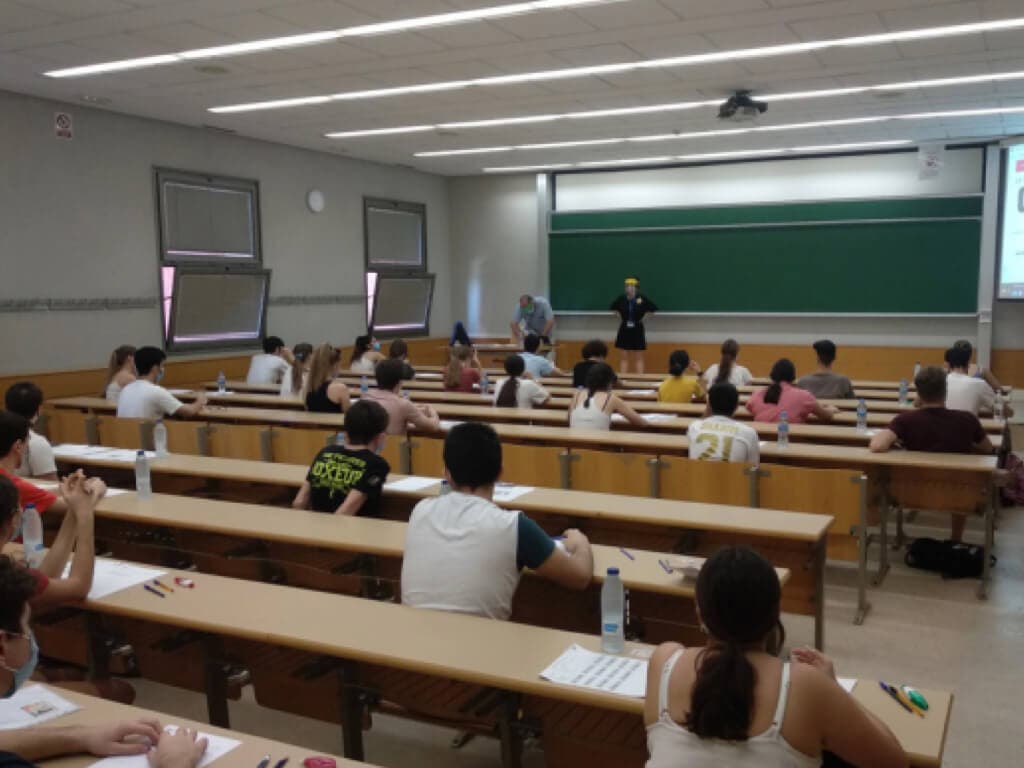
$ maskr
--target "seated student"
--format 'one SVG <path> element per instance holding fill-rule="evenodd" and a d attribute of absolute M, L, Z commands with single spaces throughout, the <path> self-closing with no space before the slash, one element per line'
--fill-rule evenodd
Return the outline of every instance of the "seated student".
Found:
<path fill-rule="evenodd" d="M 366 398 L 356 402 L 345 414 L 344 446 L 330 445 L 320 450 L 311 465 L 306 478 L 292 504 L 292 508 L 352 516 L 378 517 L 382 489 L 390 469 L 389 463 L 379 455 L 384 446 L 389 419 L 388 412 L 379 404 Z"/>
<path fill-rule="evenodd" d="M 373 374 L 375 367 L 385 357 L 380 351 L 380 343 L 371 335 L 360 335 L 355 341 L 349 367 L 351 371 L 364 374 Z"/>
<path fill-rule="evenodd" d="M 129 384 L 137 379 L 137 374 L 134 361 L 136 347 L 128 345 L 123 345 L 116 348 L 111 354 L 103 390 L 99 395 L 109 402 L 116 404 L 122 389 Z"/>
<path fill-rule="evenodd" d="M 737 358 L 741 347 L 735 340 L 730 338 L 723 342 L 720 349 L 721 355 L 720 362 L 711 365 L 703 373 L 702 380 L 708 389 L 716 383 L 731 383 L 736 387 L 747 386 L 754 380 L 748 368 L 736 363 Z"/>
<path fill-rule="evenodd" d="M 523 568 L 529 568 L 544 577 L 567 588 L 581 590 L 590 585 L 594 566 L 588 538 L 574 528 L 566 531 L 560 547 L 536 523 L 522 513 L 502 509 L 492 502 L 494 488 L 502 472 L 502 452 L 499 438 L 491 426 L 477 422 L 465 422 L 452 428 L 444 442 L 445 475 L 452 492 L 418 502 L 408 522 L 401 577 L 402 603 L 409 606 L 467 613 L 506 621 L 511 615 L 512 601 Z"/>
<path fill-rule="evenodd" d="M 894 418 L 887 428 L 876 433 L 870 442 L 870 450 L 878 452 L 888 451 L 898 442 L 908 450 L 948 453 L 976 453 L 989 454 L 994 452 L 993 446 L 977 416 L 965 410 L 949 409 L 947 402 L 947 375 L 941 368 L 930 366 L 922 369 L 915 379 L 917 394 L 916 409 L 902 412 Z M 964 515 L 952 515 L 952 539 L 961 542 L 966 520 Z"/>
<path fill-rule="evenodd" d="M 658 402 L 687 403 L 704 400 L 705 392 L 697 375 L 685 375 L 689 373 L 699 372 L 685 350 L 677 350 L 671 353 L 669 360 L 669 377 L 660 384 L 657 397 Z"/>
<path fill-rule="evenodd" d="M 337 379 L 341 362 L 341 350 L 329 344 L 321 344 L 312 354 L 307 382 L 303 392 L 306 409 L 311 412 L 342 413 L 348 410 L 350 403 L 349 391 L 345 383 Z"/>
<path fill-rule="evenodd" d="M 949 371 L 946 381 L 947 394 L 946 399 L 946 407 L 955 410 L 966 411 L 976 416 L 992 414 L 995 402 L 995 393 L 984 379 L 972 377 L 968 372 L 971 351 L 963 347 L 953 346 L 945 352 L 945 360 Z"/>
<path fill-rule="evenodd" d="M 26 452 L 21 466 L 16 472 L 21 476 L 52 480 L 57 480 L 57 469 L 53 449 L 47 438 L 35 432 L 31 427 L 35 425 L 44 399 L 43 393 L 33 382 L 18 382 L 10 387 L 5 394 L 5 406 L 7 411 L 20 415 L 29 421 L 30 428 Z"/>
<path fill-rule="evenodd" d="M 99 756 L 147 755 L 151 768 L 194 768 L 203 756 L 207 745 L 193 730 L 179 729 L 175 735 L 166 734 L 159 722 L 148 719 L 133 721 L 111 722 L 100 725 L 47 725 L 0 730 L 0 762 L 10 768 L 31 768 L 32 763 L 66 755 L 87 754 Z M 37 585 L 31 574 L 8 557 L 0 555 L 0 693 L 0 697 L 9 698 L 32 677 L 38 661 L 38 647 L 30 625 L 31 613 L 30 601 Z"/>
<path fill-rule="evenodd" d="M 608 347 L 602 340 L 590 340 L 582 348 L 581 353 L 583 360 L 575 365 L 573 369 L 573 387 L 578 389 L 584 387 L 586 375 L 593 366 L 597 363 L 605 361 L 608 355 Z"/>
<path fill-rule="evenodd" d="M 811 414 L 826 422 L 832 420 L 838 409 L 831 405 L 821 405 L 811 393 L 793 386 L 796 375 L 795 365 L 789 360 L 784 358 L 776 362 L 771 371 L 772 385 L 756 392 L 750 397 L 746 405 L 756 422 L 778 422 L 782 412 L 786 412 L 788 423 L 804 423 Z"/>
<path fill-rule="evenodd" d="M 378 388 L 368 390 L 361 398 L 379 403 L 389 415 L 387 435 L 405 435 L 409 426 L 428 431 L 440 431 L 440 419 L 435 409 L 429 404 L 415 404 L 400 394 L 402 383 L 402 363 L 397 360 L 385 360 L 377 365 L 375 374 Z"/>
<path fill-rule="evenodd" d="M 611 416 L 616 413 L 620 414 L 630 423 L 637 426 L 647 426 L 646 419 L 611 391 L 618 378 L 614 371 L 607 363 L 596 363 L 587 374 L 585 390 L 575 393 L 569 407 L 569 419 L 570 427 L 609 430 L 611 425 Z"/>
<path fill-rule="evenodd" d="M 511 408 L 531 408 L 544 405 L 551 397 L 550 393 L 538 383 L 530 379 L 522 378 L 525 370 L 525 363 L 520 355 L 507 356 L 504 366 L 509 378 L 498 381 L 495 387 L 494 403 L 496 407 Z"/>
<path fill-rule="evenodd" d="M 455 345 L 449 351 L 449 361 L 445 371 L 444 386 L 446 390 L 473 393 L 482 378 L 482 367 L 475 349 L 460 345 Z"/>
<path fill-rule="evenodd" d="M 199 392 L 194 402 L 186 406 L 166 389 L 158 384 L 164 377 L 166 355 L 162 350 L 155 347 L 142 347 L 135 352 L 135 363 L 139 376 L 137 380 L 124 387 L 119 395 L 116 415 L 120 417 L 139 418 L 154 420 L 161 419 L 167 416 L 176 416 L 182 418 L 192 418 L 198 416 L 208 401 L 205 392 Z"/>
<path fill-rule="evenodd" d="M 812 346 L 817 355 L 818 368 L 816 372 L 803 376 L 796 382 L 796 386 L 809 392 L 819 399 L 855 399 L 854 389 L 850 380 L 847 376 L 832 372 L 832 366 L 836 357 L 836 346 L 831 340 L 818 340 Z"/>
<path fill-rule="evenodd" d="M 524 351 L 518 354 L 523 358 L 527 372 L 531 378 L 538 379 L 548 376 L 556 375 L 560 376 L 565 374 L 545 357 L 537 353 L 541 343 L 540 337 L 531 333 L 526 336 L 523 341 Z"/>
<path fill-rule="evenodd" d="M 310 359 L 313 352 L 313 345 L 303 342 L 295 345 L 292 350 L 292 360 L 289 365 L 289 371 L 282 377 L 279 391 L 279 395 L 283 397 L 292 397 L 299 396 L 304 389 L 308 380 Z"/>
<path fill-rule="evenodd" d="M 388 354 L 388 359 L 396 359 L 403 362 L 403 380 L 413 380 L 416 374 L 415 370 L 408 361 L 408 343 L 401 339 L 395 339 L 390 343 Z"/>
<path fill-rule="evenodd" d="M 644 712 L 650 758 L 647 768 L 774 768 L 819 768 L 826 750 L 849 764 L 874 768 L 906 768 L 909 762 L 898 740 L 883 722 L 863 707 L 837 683 L 832 661 L 814 649 L 793 649 L 789 663 L 778 659 L 785 635 L 780 619 L 780 585 L 771 563 L 751 549 L 726 546 L 705 562 L 696 582 L 696 609 L 707 640 L 705 647 L 685 647 L 677 643 L 662 643 L 649 661 Z"/>
<path fill-rule="evenodd" d="M 289 374 L 293 356 L 280 337 L 274 336 L 268 336 L 263 339 L 262 343 L 263 353 L 252 356 L 245 383 L 252 385 L 278 385 Z"/>
<path fill-rule="evenodd" d="M 968 366 L 968 375 L 977 378 L 982 379 L 987 382 L 994 392 L 998 392 L 1002 391 L 1002 385 L 990 368 L 985 368 L 973 363 Z M 966 349 L 969 361 L 973 353 L 973 345 L 967 340 L 957 340 L 953 346 L 959 348 Z"/>
<path fill-rule="evenodd" d="M 754 465 L 759 464 L 759 435 L 753 428 L 732 418 L 739 403 L 738 390 L 730 383 L 714 384 L 708 394 L 708 410 L 712 416 L 691 422 L 687 431 L 690 458 L 695 459 L 750 463 Z"/>

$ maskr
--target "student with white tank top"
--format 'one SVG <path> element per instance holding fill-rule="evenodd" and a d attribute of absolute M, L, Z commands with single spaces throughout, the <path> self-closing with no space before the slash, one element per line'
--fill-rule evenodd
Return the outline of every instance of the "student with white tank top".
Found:
<path fill-rule="evenodd" d="M 730 546 L 719 551 L 703 565 L 696 586 L 697 614 L 708 640 L 706 647 L 686 649 L 675 643 L 662 644 L 649 663 L 645 709 L 649 755 L 647 768 L 818 768 L 826 751 L 854 766 L 877 768 L 905 768 L 909 761 L 893 733 L 836 682 L 832 662 L 813 649 L 794 649 L 791 663 L 784 663 L 775 657 L 785 638 L 779 617 L 781 589 L 772 565 L 751 549 Z"/>
<path fill-rule="evenodd" d="M 569 423 L 571 428 L 610 430 L 612 416 L 617 413 L 636 426 L 648 426 L 646 419 L 616 395 L 612 393 L 612 388 L 617 380 L 617 376 L 608 364 L 599 362 L 594 364 L 586 374 L 586 386 L 575 394 L 569 408 Z"/>

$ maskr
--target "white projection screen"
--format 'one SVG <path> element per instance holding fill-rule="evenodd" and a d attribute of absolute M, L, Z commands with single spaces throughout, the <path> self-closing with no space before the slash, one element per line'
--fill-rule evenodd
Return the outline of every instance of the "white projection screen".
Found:
<path fill-rule="evenodd" d="M 167 347 L 177 349 L 207 346 L 214 347 L 226 343 L 261 339 L 263 333 L 270 276 L 270 270 L 230 272 L 223 270 L 178 268 L 175 280 L 175 286 L 171 306 L 170 331 Z"/>
<path fill-rule="evenodd" d="M 1002 220 L 999 244 L 999 262 L 998 298 L 1005 300 L 1024 300 L 1024 145 L 1016 145 L 1008 148 L 1005 155 L 1002 196 L 1003 201 Z"/>
<path fill-rule="evenodd" d="M 384 334 L 427 334 L 429 326 L 429 320 L 435 276 L 431 274 L 401 275 L 380 274 L 377 280 L 373 308 L 372 331 Z"/>

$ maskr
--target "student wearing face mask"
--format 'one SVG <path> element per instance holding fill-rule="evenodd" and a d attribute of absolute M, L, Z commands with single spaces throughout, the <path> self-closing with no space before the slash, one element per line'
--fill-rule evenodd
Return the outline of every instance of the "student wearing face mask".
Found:
<path fill-rule="evenodd" d="M 160 386 L 165 370 L 166 354 L 159 348 L 148 346 L 137 350 L 134 357 L 138 378 L 121 390 L 118 400 L 117 416 L 155 420 L 168 416 L 176 416 L 182 418 L 193 418 L 199 415 L 208 400 L 205 392 L 199 392 L 194 402 L 186 405 L 180 401 L 164 387 Z"/>
<path fill-rule="evenodd" d="M 208 744 L 193 731 L 181 728 L 173 735 L 164 732 L 160 723 L 150 718 L 94 725 L 56 725 L 0 730 L 0 764 L 8 768 L 31 768 L 33 762 L 69 755 L 90 754 L 99 757 L 133 755 L 147 755 L 152 768 L 194 768 L 203 756 Z M 30 601 L 36 584 L 29 572 L 6 556 L 0 556 L 0 697 L 9 698 L 33 675 L 38 659 L 38 648 L 29 624 L 31 616 Z"/>
<path fill-rule="evenodd" d="M 306 479 L 293 501 L 292 508 L 350 516 L 378 517 L 382 489 L 390 469 L 389 463 L 379 455 L 385 444 L 389 415 L 382 405 L 367 399 L 360 399 L 345 414 L 344 444 L 328 446 L 320 450 L 311 465 Z"/>
<path fill-rule="evenodd" d="M 371 335 L 360 335 L 355 341 L 349 367 L 351 371 L 358 373 L 372 374 L 377 364 L 387 358 L 380 352 L 381 344 Z"/>

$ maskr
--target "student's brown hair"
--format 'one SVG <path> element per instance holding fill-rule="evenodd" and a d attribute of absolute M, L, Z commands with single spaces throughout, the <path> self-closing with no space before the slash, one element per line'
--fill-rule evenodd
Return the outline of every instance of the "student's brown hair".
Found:
<path fill-rule="evenodd" d="M 504 383 L 495 402 L 496 407 L 516 408 L 518 404 L 517 395 L 520 382 L 519 377 L 525 372 L 525 362 L 520 355 L 514 354 L 507 357 L 504 364 L 505 370 L 509 377 Z"/>
<path fill-rule="evenodd" d="M 371 349 L 372 345 L 372 335 L 360 335 L 355 340 L 350 361 L 351 365 L 361 358 L 363 354 Z"/>
<path fill-rule="evenodd" d="M 391 343 L 389 347 L 388 357 L 392 359 L 404 359 L 408 354 L 408 345 L 403 339 L 394 339 Z"/>
<path fill-rule="evenodd" d="M 728 338 L 722 344 L 720 350 L 721 356 L 714 384 L 729 382 L 732 369 L 740 350 L 739 344 L 734 339 Z"/>
<path fill-rule="evenodd" d="M 778 404 L 781 396 L 783 382 L 792 384 L 795 380 L 796 376 L 796 371 L 794 363 L 786 357 L 777 361 L 771 369 L 770 376 L 772 383 L 766 390 L 764 398 L 764 402 L 770 404 Z"/>
<path fill-rule="evenodd" d="M 9 556 L 4 555 L 0 557 L 0 631 L 19 635 L 23 631 L 22 621 L 26 605 L 36 591 L 36 579 L 29 570 L 16 563 Z"/>
<path fill-rule="evenodd" d="M 293 357 L 293 361 L 291 365 L 289 374 L 291 378 L 292 391 L 296 393 L 302 391 L 303 374 L 305 371 L 306 364 L 313 352 L 313 346 L 309 343 L 303 342 L 295 345 L 292 351 Z"/>
<path fill-rule="evenodd" d="M 612 367 L 605 363 L 595 363 L 586 374 L 585 381 L 585 386 L 587 390 L 587 396 L 584 402 L 584 408 L 590 408 L 590 403 L 596 392 L 601 391 L 610 391 L 617 380 L 617 377 Z"/>
<path fill-rule="evenodd" d="M 451 389 L 458 388 L 460 381 L 460 375 L 466 361 L 470 360 L 472 356 L 472 348 L 457 343 L 455 346 L 451 348 L 449 361 L 445 375 L 445 386 Z"/>
<path fill-rule="evenodd" d="M 581 355 L 584 360 L 589 360 L 593 358 L 605 359 L 608 355 L 608 347 L 602 340 L 591 340 L 584 344 L 581 351 Z"/>
<path fill-rule="evenodd" d="M 341 350 L 330 344 L 325 343 L 317 347 L 312 354 L 306 392 L 314 392 L 333 378 L 333 371 L 341 359 Z"/>
<path fill-rule="evenodd" d="M 122 367 L 129 357 L 133 357 L 136 351 L 136 347 L 129 345 L 121 345 L 112 352 L 109 359 L 107 372 L 104 384 L 100 396 L 105 397 L 107 388 L 116 374 Z"/>
<path fill-rule="evenodd" d="M 914 380 L 918 396 L 922 401 L 936 403 L 945 402 L 947 393 L 947 374 L 943 369 L 936 366 L 928 366 L 921 369 Z"/>

